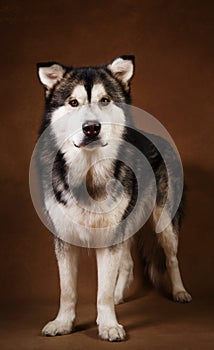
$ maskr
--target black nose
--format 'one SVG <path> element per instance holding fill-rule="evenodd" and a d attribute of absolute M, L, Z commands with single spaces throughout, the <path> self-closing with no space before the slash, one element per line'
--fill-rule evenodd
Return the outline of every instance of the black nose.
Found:
<path fill-rule="evenodd" d="M 95 138 L 100 132 L 101 128 L 101 124 L 99 122 L 95 121 L 87 121 L 82 125 L 82 129 L 85 135 L 91 138 Z"/>

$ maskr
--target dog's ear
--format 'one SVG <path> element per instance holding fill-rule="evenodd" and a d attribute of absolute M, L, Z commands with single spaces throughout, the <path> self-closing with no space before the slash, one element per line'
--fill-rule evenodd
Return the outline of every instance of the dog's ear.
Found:
<path fill-rule="evenodd" d="M 37 65 L 38 75 L 41 82 L 45 87 L 45 88 L 49 90 L 53 88 L 56 83 L 60 81 L 63 77 L 66 71 L 66 67 L 62 65 L 55 62 L 49 62 L 45 63 L 38 63 Z"/>
<path fill-rule="evenodd" d="M 107 67 L 116 78 L 126 85 L 129 84 L 130 81 L 133 76 L 134 72 L 134 67 L 135 57 L 132 55 L 123 55 L 125 56 L 121 56 L 115 59 L 109 64 L 108 63 Z"/>

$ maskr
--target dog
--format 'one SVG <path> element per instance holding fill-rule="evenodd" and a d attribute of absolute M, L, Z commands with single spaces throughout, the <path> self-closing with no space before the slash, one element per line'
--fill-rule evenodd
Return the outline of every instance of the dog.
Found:
<path fill-rule="evenodd" d="M 130 249 L 133 241 L 137 239 L 145 266 L 149 276 L 154 285 L 158 285 L 166 272 L 170 279 L 173 299 L 178 302 L 190 302 L 191 297 L 184 287 L 180 274 L 177 257 L 178 239 L 183 213 L 184 201 L 183 187 L 177 210 L 173 216 L 168 212 L 168 223 L 160 232 L 155 234 L 152 246 L 148 241 L 152 238 L 147 235 L 141 237 L 141 233 L 136 233 L 142 224 L 142 217 L 147 220 L 147 202 L 153 202 L 150 218 L 155 226 L 158 222 L 165 205 L 169 188 L 169 181 L 173 181 L 175 188 L 177 181 L 177 168 L 172 169 L 170 178 L 163 153 L 171 153 L 176 158 L 169 144 L 158 136 L 138 131 L 134 126 L 129 106 L 131 105 L 130 84 L 135 68 L 134 55 L 119 56 L 110 63 L 94 67 L 68 67 L 56 62 L 38 63 L 38 76 L 45 89 L 45 112 L 42 120 L 39 136 L 43 139 L 37 151 L 37 164 L 45 212 L 54 233 L 55 251 L 58 264 L 60 280 L 60 307 L 57 317 L 43 328 L 42 334 L 49 336 L 61 335 L 70 333 L 74 326 L 75 317 L 78 254 L 81 246 L 96 250 L 98 274 L 97 321 L 99 335 L 102 339 L 110 341 L 123 341 L 126 337 L 125 329 L 118 322 L 115 312 L 115 305 L 123 301 L 125 291 L 133 279 L 133 262 Z M 162 144 L 164 151 L 160 152 L 157 146 L 158 141 Z M 154 184 L 156 188 L 155 197 L 151 194 Z M 144 185 L 141 190 L 141 181 Z"/>

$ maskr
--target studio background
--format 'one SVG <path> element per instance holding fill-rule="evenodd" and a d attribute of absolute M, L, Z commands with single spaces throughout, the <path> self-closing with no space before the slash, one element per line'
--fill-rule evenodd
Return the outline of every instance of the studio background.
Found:
<path fill-rule="evenodd" d="M 96 315 L 96 270 L 93 252 L 83 251 L 80 267 L 77 332 L 66 337 L 46 338 L 40 336 L 41 327 L 56 314 L 59 294 L 58 275 L 51 235 L 37 217 L 30 196 L 28 182 L 29 165 L 44 107 L 43 89 L 38 80 L 36 69 L 36 62 L 55 60 L 67 65 L 79 66 L 106 63 L 123 54 L 134 54 L 136 58 L 136 70 L 132 85 L 133 105 L 145 110 L 157 118 L 167 129 L 176 143 L 182 159 L 188 190 L 186 215 L 181 234 L 179 254 L 181 270 L 185 285 L 194 298 L 190 305 L 175 304 L 147 285 L 141 285 L 141 270 L 136 261 L 135 280 L 128 294 L 128 303 L 118 307 L 119 318 L 128 330 L 129 340 L 116 346 L 126 349 L 170 349 L 174 347 L 189 349 L 211 349 L 214 342 L 213 328 L 214 318 L 213 298 L 214 288 L 213 268 L 214 264 L 213 199 L 213 153 L 214 139 L 213 134 L 214 48 L 213 41 L 214 5 L 213 1 L 173 0 L 142 1 L 130 0 L 109 2 L 56 0 L 50 1 L 2 0 L 0 5 L 1 65 L 1 138 L 1 210 L 0 279 L 1 313 L 2 349 L 12 349 L 15 345 L 20 349 L 51 349 L 66 348 L 81 349 L 86 346 L 104 349 L 113 345 L 98 340 L 94 323 Z"/>

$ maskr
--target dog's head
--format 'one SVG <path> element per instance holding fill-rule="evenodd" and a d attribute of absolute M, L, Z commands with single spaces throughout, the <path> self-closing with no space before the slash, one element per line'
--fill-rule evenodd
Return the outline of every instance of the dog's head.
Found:
<path fill-rule="evenodd" d="M 130 81 L 134 72 L 134 56 L 122 56 L 107 64 L 96 67 L 87 67 L 79 68 L 67 67 L 55 62 L 42 63 L 38 64 L 38 73 L 40 80 L 45 87 L 46 103 L 45 126 L 51 124 L 60 147 L 64 144 L 77 150 L 81 149 L 90 150 L 108 146 L 109 140 L 113 138 L 119 138 L 122 133 L 121 125 L 126 125 L 126 114 L 121 106 L 130 104 Z M 59 119 L 62 122 L 58 123 Z"/>

